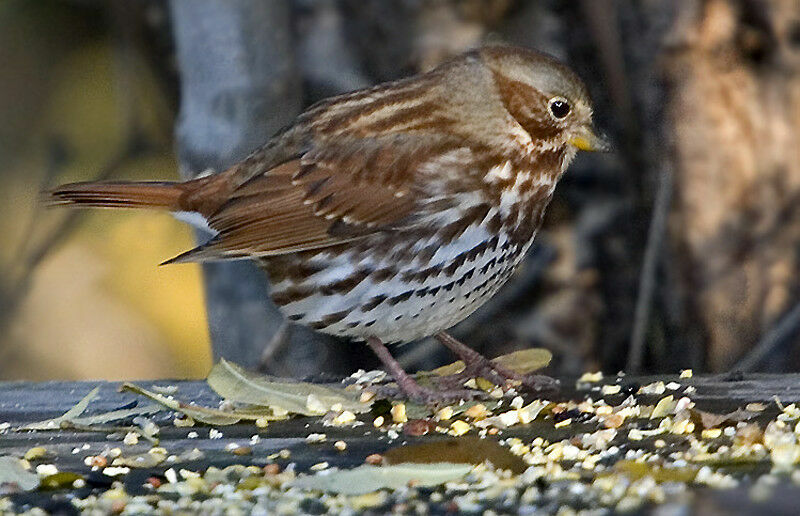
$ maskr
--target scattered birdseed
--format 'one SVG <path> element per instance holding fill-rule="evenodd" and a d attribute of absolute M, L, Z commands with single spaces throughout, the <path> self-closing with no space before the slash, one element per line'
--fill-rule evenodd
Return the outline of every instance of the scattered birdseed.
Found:
<path fill-rule="evenodd" d="M 451 435 L 458 436 L 466 434 L 471 428 L 469 424 L 461 420 L 457 420 L 450 424 L 450 429 L 448 433 Z"/>
<path fill-rule="evenodd" d="M 176 415 L 172 422 L 175 427 L 191 427 L 195 425 L 194 419 L 188 416 L 180 415 Z"/>
<path fill-rule="evenodd" d="M 451 406 L 447 406 L 437 411 L 435 418 L 439 421 L 446 421 L 452 418 L 453 414 L 453 410 Z"/>
<path fill-rule="evenodd" d="M 124 445 L 132 446 L 138 444 L 139 440 L 139 434 L 136 432 L 128 432 L 125 436 L 123 440 Z"/>
<path fill-rule="evenodd" d="M 58 473 L 58 468 L 53 464 L 41 464 L 36 466 L 36 473 L 41 477 L 46 477 Z"/>
<path fill-rule="evenodd" d="M 377 428 L 381 427 L 384 423 L 384 417 L 382 416 L 378 416 L 374 419 L 373 424 L 373 426 Z"/>
<path fill-rule="evenodd" d="M 209 439 L 220 439 L 223 437 L 223 433 L 215 428 L 211 428 L 209 431 Z"/>
<path fill-rule="evenodd" d="M 121 466 L 117 467 L 115 466 L 111 466 L 103 469 L 103 474 L 107 476 L 113 477 L 126 474 L 130 472 L 130 468 L 125 466 Z"/>
<path fill-rule="evenodd" d="M 598 371 L 593 373 L 591 372 L 584 373 L 578 380 L 579 383 L 595 383 L 599 382 L 603 380 L 603 373 L 600 371 Z"/>
<path fill-rule="evenodd" d="M 658 381 L 641 387 L 638 392 L 639 394 L 650 395 L 659 395 L 664 394 L 666 389 L 665 385 L 663 381 Z"/>
<path fill-rule="evenodd" d="M 383 460 L 383 456 L 379 454 L 370 454 L 365 458 L 365 462 L 368 464 L 373 465 L 378 465 L 382 464 Z"/>
<path fill-rule="evenodd" d="M 331 422 L 334 426 L 343 426 L 351 424 L 356 421 L 356 415 L 352 412 L 347 410 L 342 412 L 332 419 Z"/>
<path fill-rule="evenodd" d="M 327 435 L 322 433 L 311 433 L 305 439 L 306 443 L 313 444 L 321 443 L 327 441 Z"/>
<path fill-rule="evenodd" d="M 37 447 L 33 447 L 28 450 L 24 455 L 24 459 L 30 461 L 37 460 L 42 458 L 47 455 L 47 451 L 44 447 L 38 446 Z"/>
<path fill-rule="evenodd" d="M 265 417 L 261 417 L 257 419 L 256 418 L 255 425 L 259 428 L 266 428 L 269 424 L 269 419 Z"/>
<path fill-rule="evenodd" d="M 621 385 L 617 384 L 607 384 L 602 386 L 601 391 L 601 395 L 611 395 L 618 394 L 621 390 Z"/>
<path fill-rule="evenodd" d="M 339 440 L 334 443 L 334 448 L 338 450 L 339 451 L 345 451 L 347 447 L 347 445 L 345 441 Z"/>
<path fill-rule="evenodd" d="M 693 373 L 692 369 L 685 369 L 680 371 L 680 378 L 692 378 L 693 374 Z"/>
<path fill-rule="evenodd" d="M 177 481 L 177 474 L 174 469 L 170 468 L 165 471 L 164 475 L 168 482 L 173 484 L 178 482 Z"/>
<path fill-rule="evenodd" d="M 392 419 L 395 423 L 404 423 L 408 421 L 406 414 L 406 407 L 404 403 L 400 403 L 393 405 L 390 411 Z"/>
<path fill-rule="evenodd" d="M 190 439 L 195 439 L 199 437 L 199 434 L 195 431 L 191 431 L 187 434 L 187 438 Z"/>
<path fill-rule="evenodd" d="M 328 468 L 329 467 L 329 463 L 325 461 L 326 462 L 322 462 L 314 464 L 310 467 L 311 472 L 312 471 L 320 471 Z"/>
<path fill-rule="evenodd" d="M 464 416 L 475 419 L 485 419 L 489 414 L 484 404 L 480 403 L 472 406 L 464 412 Z"/>

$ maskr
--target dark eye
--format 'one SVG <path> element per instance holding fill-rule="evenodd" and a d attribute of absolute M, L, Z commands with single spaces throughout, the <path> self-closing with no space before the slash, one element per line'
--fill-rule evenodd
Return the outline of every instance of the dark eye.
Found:
<path fill-rule="evenodd" d="M 567 116 L 570 112 L 571 108 L 569 103 L 565 99 L 558 98 L 550 101 L 549 108 L 553 116 L 558 119 L 561 119 Z"/>

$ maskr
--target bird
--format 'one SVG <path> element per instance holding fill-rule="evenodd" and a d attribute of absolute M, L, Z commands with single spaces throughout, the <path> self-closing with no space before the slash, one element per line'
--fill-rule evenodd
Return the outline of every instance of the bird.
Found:
<path fill-rule="evenodd" d="M 422 387 L 393 357 L 387 346 L 433 336 L 466 362 L 465 374 L 526 383 L 526 379 L 496 364 L 446 333 L 487 301 L 508 281 L 530 248 L 558 182 L 578 151 L 608 151 L 609 143 L 594 129 L 592 101 L 582 80 L 565 65 L 549 55 L 528 49 L 498 45 L 472 49 L 425 73 L 318 101 L 242 161 L 222 172 L 182 182 L 85 182 L 62 185 L 47 192 L 49 204 L 82 207 L 162 209 L 211 232 L 210 240 L 163 263 L 173 263 L 247 259 L 255 261 L 269 276 L 273 301 L 289 321 L 328 334 L 368 344 L 394 378 L 401 394 L 416 401 L 432 402 L 468 395 L 456 386 Z M 528 386 L 541 387 L 543 376 L 527 381 Z"/>

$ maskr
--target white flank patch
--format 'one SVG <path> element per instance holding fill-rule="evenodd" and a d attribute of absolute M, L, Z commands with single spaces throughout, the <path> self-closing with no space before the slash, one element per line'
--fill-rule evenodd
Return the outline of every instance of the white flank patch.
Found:
<path fill-rule="evenodd" d="M 210 227 L 205 217 L 198 212 L 180 211 L 171 212 L 176 219 L 180 221 L 191 225 L 196 228 L 203 230 L 213 235 L 219 234 L 218 232 Z"/>

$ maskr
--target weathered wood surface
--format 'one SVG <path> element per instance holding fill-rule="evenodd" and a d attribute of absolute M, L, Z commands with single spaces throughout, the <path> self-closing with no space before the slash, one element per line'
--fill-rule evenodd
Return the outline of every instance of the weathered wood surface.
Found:
<path fill-rule="evenodd" d="M 163 463 L 151 469 L 135 470 L 125 478 L 125 488 L 134 493 L 141 492 L 143 480 L 154 474 L 162 474 L 169 467 L 203 470 L 209 466 L 223 467 L 232 464 L 265 465 L 269 455 L 288 448 L 292 455 L 281 464 L 294 463 L 297 471 L 307 471 L 314 463 L 327 462 L 332 466 L 348 468 L 363 464 L 367 456 L 407 442 L 447 438 L 436 434 L 420 437 L 401 436 L 392 440 L 369 424 L 356 427 L 325 427 L 320 418 L 297 418 L 271 423 L 261 430 L 251 423 L 217 427 L 223 437 L 209 438 L 211 427 L 199 425 L 187 429 L 172 425 L 173 412 L 165 411 L 151 417 L 160 427 L 160 444 L 171 454 L 180 455 L 196 448 L 203 452 L 202 459 L 186 462 Z M 22 456 L 33 446 L 44 446 L 52 454 L 46 462 L 56 464 L 60 470 L 90 475 L 90 468 L 84 465 L 84 457 L 100 453 L 110 447 L 123 447 L 126 455 L 149 450 L 151 444 L 144 440 L 134 446 L 125 446 L 117 439 L 109 439 L 108 432 L 50 431 L 17 431 L 15 427 L 61 415 L 95 387 L 100 386 L 100 393 L 90 404 L 87 415 L 131 406 L 143 400 L 130 392 L 118 392 L 119 382 L 0 382 L 0 424 L 9 423 L 11 428 L 0 432 L 0 455 Z M 732 411 L 752 402 L 773 402 L 777 399 L 784 404 L 800 401 L 800 374 L 784 375 L 736 375 L 699 377 L 679 380 L 682 385 L 693 385 L 697 390 L 689 395 L 700 409 L 720 413 Z M 770 471 L 768 465 L 761 464 L 753 467 L 750 478 L 735 489 L 721 491 L 701 487 L 695 488 L 691 511 L 716 511 L 720 514 L 750 514 L 769 510 L 777 514 L 793 514 L 800 502 L 800 487 L 787 480 L 775 488 L 773 497 L 755 502 L 750 491 L 759 474 Z M 176 398 L 215 408 L 221 400 L 203 381 L 154 381 L 139 383 L 144 386 L 178 385 Z M 503 431 L 502 437 L 518 437 L 529 440 L 541 436 L 553 442 L 567 438 L 579 429 L 574 425 L 556 430 L 550 425 L 541 425 L 536 422 Z M 19 507 L 48 506 L 54 495 L 52 491 L 14 494 Z M 622 379 L 623 390 L 618 396 L 622 397 L 653 380 L 673 381 L 678 377 L 630 377 Z M 579 394 L 573 389 L 574 381 L 563 381 L 563 391 L 554 398 L 583 399 L 586 393 Z M 238 457 L 225 448 L 232 443 L 252 447 L 252 454 Z M 326 433 L 327 442 L 319 444 L 307 444 L 306 437 L 311 433 Z M 70 491 L 79 497 L 105 486 L 90 483 L 89 487 Z M 335 449 L 333 443 L 340 439 L 346 441 L 347 449 L 343 452 Z M 773 417 L 777 410 L 767 410 L 763 415 Z M 254 443 L 252 436 L 257 434 L 261 438 Z M 188 436 L 193 432 L 199 434 L 195 439 Z M 366 414 L 365 421 L 371 421 L 372 416 Z"/>

